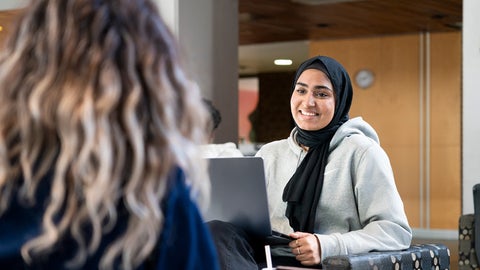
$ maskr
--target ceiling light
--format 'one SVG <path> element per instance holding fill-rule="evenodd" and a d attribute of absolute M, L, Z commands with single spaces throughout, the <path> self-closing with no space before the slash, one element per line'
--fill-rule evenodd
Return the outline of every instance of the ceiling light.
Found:
<path fill-rule="evenodd" d="M 284 66 L 292 65 L 292 63 L 293 63 L 291 59 L 275 59 L 274 62 L 275 65 Z"/>

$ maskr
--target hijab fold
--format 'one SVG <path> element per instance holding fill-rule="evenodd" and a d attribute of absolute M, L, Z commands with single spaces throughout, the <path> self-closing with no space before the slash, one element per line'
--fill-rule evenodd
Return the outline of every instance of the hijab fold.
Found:
<path fill-rule="evenodd" d="M 315 217 L 323 185 L 325 168 L 328 162 L 329 148 L 329 144 L 337 129 L 350 118 L 348 115 L 353 95 L 353 91 L 349 76 L 343 66 L 333 59 L 325 56 L 318 56 L 309 59 L 302 63 L 297 70 L 293 83 L 292 93 L 294 90 L 298 79 L 303 72 L 308 69 L 316 69 L 324 72 L 331 81 L 335 95 L 335 111 L 332 121 L 325 127 L 319 130 L 311 131 L 301 129 L 296 124 L 296 140 L 298 144 L 309 147 L 307 154 L 285 187 L 283 193 L 282 199 L 287 203 L 286 216 L 289 220 L 290 226 L 296 231 L 314 233 Z"/>

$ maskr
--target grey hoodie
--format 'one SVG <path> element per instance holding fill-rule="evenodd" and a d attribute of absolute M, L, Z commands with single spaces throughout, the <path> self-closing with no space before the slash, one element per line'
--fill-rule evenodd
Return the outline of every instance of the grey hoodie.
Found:
<path fill-rule="evenodd" d="M 325 169 L 323 189 L 316 214 L 315 233 L 321 244 L 321 259 L 335 255 L 353 254 L 377 250 L 395 250 L 404 249 L 410 246 L 412 235 L 404 209 L 403 204 L 396 187 L 393 172 L 387 155 L 380 145 L 378 137 L 374 129 L 361 118 L 357 117 L 349 120 L 338 129 L 330 142 L 328 163 Z M 271 221 L 273 229 L 287 234 L 293 231 L 285 214 L 287 203 L 282 200 L 283 189 L 307 153 L 294 141 L 296 130 L 294 128 L 288 138 L 266 144 L 255 154 L 264 160 Z"/>

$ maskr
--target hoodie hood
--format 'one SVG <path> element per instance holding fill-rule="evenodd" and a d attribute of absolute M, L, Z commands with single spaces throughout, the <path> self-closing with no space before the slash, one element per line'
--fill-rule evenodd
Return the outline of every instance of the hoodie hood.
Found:
<path fill-rule="evenodd" d="M 376 132 L 371 125 L 364 121 L 362 117 L 357 117 L 349 120 L 342 125 L 338 128 L 330 143 L 330 152 L 334 149 L 347 137 L 354 135 L 363 135 L 371 139 L 377 143 L 380 144 L 379 138 Z"/>
<path fill-rule="evenodd" d="M 376 143 L 380 144 L 379 136 L 371 125 L 364 121 L 362 117 L 357 117 L 350 119 L 339 127 L 334 135 L 331 140 L 329 146 L 330 152 L 334 149 L 346 138 L 353 135 L 363 135 L 369 138 Z M 298 130 L 297 130 L 296 126 L 291 132 L 287 140 L 290 149 L 301 161 L 304 151 L 298 144 L 296 138 Z"/>

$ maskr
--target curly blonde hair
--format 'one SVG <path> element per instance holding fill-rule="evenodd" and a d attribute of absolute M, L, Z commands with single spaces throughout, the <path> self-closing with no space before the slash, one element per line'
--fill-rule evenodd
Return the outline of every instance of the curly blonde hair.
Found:
<path fill-rule="evenodd" d="M 128 222 L 127 229 L 103 253 L 99 268 L 112 268 L 118 260 L 125 269 L 134 268 L 144 261 L 154 249 L 162 230 L 163 218 L 161 202 L 168 192 L 168 176 L 177 165 L 185 172 L 194 198 L 203 207 L 208 203 L 209 189 L 206 165 L 199 152 L 198 145 L 207 142 L 205 127 L 208 123 L 208 114 L 201 101 L 200 92 L 184 69 L 178 44 L 160 17 L 156 6 L 149 0 L 34 0 L 20 17 L 0 56 L 0 186 L 0 214 L 6 211 L 15 195 L 33 204 L 38 186 L 44 181 L 51 181 L 50 197 L 43 217 L 41 234 L 27 242 L 22 248 L 22 256 L 28 263 L 37 255 L 48 254 L 65 235 L 72 237 L 79 246 L 75 256 L 67 265 L 71 267 L 81 267 L 88 255 L 97 250 L 103 235 L 119 222 Z M 118 206 L 123 204 L 128 211 L 128 221 L 118 220 Z M 87 237 L 81 231 L 87 225 L 93 233 Z M 45 177 L 50 171 L 53 179 Z"/>

